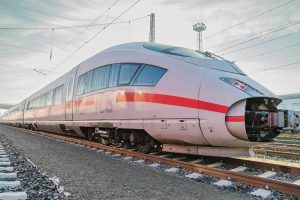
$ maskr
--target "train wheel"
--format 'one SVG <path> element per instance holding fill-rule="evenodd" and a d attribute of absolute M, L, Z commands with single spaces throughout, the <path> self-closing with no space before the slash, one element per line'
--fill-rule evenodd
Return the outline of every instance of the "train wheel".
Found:
<path fill-rule="evenodd" d="M 91 141 L 94 137 L 95 133 L 96 132 L 92 129 L 88 129 L 87 135 L 87 139 Z"/>
<path fill-rule="evenodd" d="M 33 124 L 30 124 L 30 128 L 29 129 L 33 131 L 35 131 L 34 126 Z"/>
<path fill-rule="evenodd" d="M 101 137 L 100 142 L 104 145 L 108 146 L 109 144 L 109 140 L 106 138 Z"/>
<path fill-rule="evenodd" d="M 143 145 L 141 144 L 140 143 L 137 147 L 140 152 L 147 154 L 151 152 L 152 148 L 152 146 L 148 143 Z"/>
<path fill-rule="evenodd" d="M 122 143 L 122 147 L 128 149 L 132 148 L 132 145 L 129 143 L 131 142 L 125 141 Z"/>

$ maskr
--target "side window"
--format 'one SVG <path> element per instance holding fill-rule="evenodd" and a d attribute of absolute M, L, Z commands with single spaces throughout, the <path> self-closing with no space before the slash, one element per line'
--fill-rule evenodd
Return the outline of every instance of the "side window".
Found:
<path fill-rule="evenodd" d="M 93 70 L 92 70 L 86 73 L 85 85 L 85 88 L 83 93 L 86 93 L 91 91 L 92 89 L 92 82 L 93 74 Z"/>
<path fill-rule="evenodd" d="M 53 96 L 53 105 L 57 105 L 62 103 L 63 89 L 63 85 L 60 86 L 54 89 Z"/>
<path fill-rule="evenodd" d="M 36 100 L 36 108 L 39 108 L 41 103 L 41 97 L 37 97 Z"/>
<path fill-rule="evenodd" d="M 47 93 L 46 106 L 51 106 L 52 105 L 53 95 L 53 90 L 52 90 Z"/>
<path fill-rule="evenodd" d="M 34 100 L 34 108 L 38 108 L 39 104 L 39 100 L 40 99 L 36 98 Z"/>
<path fill-rule="evenodd" d="M 28 108 L 30 111 L 33 107 L 33 101 L 31 100 L 28 104 Z"/>
<path fill-rule="evenodd" d="M 111 69 L 109 83 L 109 87 L 116 87 L 118 85 L 118 81 L 120 68 L 120 64 L 112 64 Z"/>
<path fill-rule="evenodd" d="M 96 90 L 106 88 L 108 87 L 109 78 L 111 65 L 106 65 L 108 66 L 104 66 L 94 69 L 94 72 L 92 82 L 92 90 Z"/>
<path fill-rule="evenodd" d="M 133 85 L 140 86 L 155 86 L 157 83 L 167 70 L 162 68 L 149 65 L 145 65 L 142 70 L 137 77 L 134 82 Z"/>
<path fill-rule="evenodd" d="M 138 64 L 121 64 L 120 74 L 119 81 L 119 85 L 128 85 L 130 82 L 135 73 L 138 69 L 141 66 Z"/>
<path fill-rule="evenodd" d="M 32 104 L 31 108 L 34 109 L 36 108 L 36 99 L 34 99 L 32 100 Z"/>
<path fill-rule="evenodd" d="M 68 82 L 67 93 L 66 101 L 67 100 L 68 101 L 72 99 L 73 91 L 74 77 L 75 76 L 71 75 Z"/>
<path fill-rule="evenodd" d="M 77 91 L 77 95 L 83 94 L 84 92 L 85 86 L 86 74 L 83 74 L 79 76 L 78 80 Z"/>
<path fill-rule="evenodd" d="M 46 101 L 47 95 L 46 97 L 47 93 L 44 94 L 39 97 L 39 107 L 43 107 L 46 105 Z"/>

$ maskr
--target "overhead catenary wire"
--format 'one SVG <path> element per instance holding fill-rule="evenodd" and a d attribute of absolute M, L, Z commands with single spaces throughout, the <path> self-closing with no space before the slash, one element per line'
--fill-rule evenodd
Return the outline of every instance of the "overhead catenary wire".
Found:
<path fill-rule="evenodd" d="M 46 73 L 42 72 L 37 69 L 33 69 L 33 71 L 34 71 L 45 76 L 48 75 Z"/>
<path fill-rule="evenodd" d="M 60 48 L 59 49 L 58 53 L 63 50 L 71 43 L 81 34 L 90 27 L 97 26 L 104 26 L 110 24 L 108 23 L 97 23 L 99 24 L 81 25 L 82 26 L 65 27 L 66 28 L 76 28 L 83 27 L 87 28 L 80 32 L 74 37 L 69 41 L 68 40 L 67 44 Z M 49 52 L 42 50 L 32 49 L 24 47 L 17 46 L 5 44 L 0 44 L 0 47 L 3 46 L 7 47 L 20 49 L 30 51 L 41 53 L 48 54 Z M 150 16 L 150 14 L 148 14 L 148 15 L 124 21 L 122 21 L 111 23 L 114 24 L 122 24 L 134 22 L 145 18 Z M 53 37 L 53 33 L 56 28 L 53 28 L 45 27 L 42 29 L 51 30 L 51 40 L 50 57 L 50 61 L 53 56 Z M 65 28 L 63 27 L 58 28 L 60 29 L 61 28 Z M 30 29 L 29 27 L 28 29 Z"/>
<path fill-rule="evenodd" d="M 14 68 L 21 68 L 30 70 L 34 70 L 35 69 L 31 67 L 29 67 L 18 65 L 14 65 L 2 63 L 0 63 L 0 66 L 4 66 L 9 67 L 13 69 Z M 37 70 L 43 70 L 41 69 L 35 68 Z"/>
<path fill-rule="evenodd" d="M 51 69 L 54 69 L 61 65 L 63 63 L 71 57 L 83 47 L 105 30 L 117 20 L 128 11 L 138 3 L 142 0 L 138 0 L 136 1 L 130 6 L 119 15 L 110 22 L 109 22 L 107 26 L 105 26 L 99 31 L 90 38 L 78 48 L 68 56 L 59 63 L 53 68 Z"/>
<path fill-rule="evenodd" d="M 0 66 L 5 66 L 15 68 L 23 68 L 32 70 L 32 68 L 30 68 L 22 66 L 12 65 L 10 64 L 0 63 Z"/>
<path fill-rule="evenodd" d="M 52 59 L 53 47 L 53 39 L 54 29 L 52 29 L 51 34 L 51 46 L 50 57 L 50 61 Z"/>
<path fill-rule="evenodd" d="M 44 54 L 48 54 L 48 52 L 41 50 L 28 48 L 19 46 L 12 45 L 0 43 L 0 47 L 6 47 L 20 49 L 28 51 L 36 52 Z"/>
<path fill-rule="evenodd" d="M 81 25 L 67 26 L 63 26 L 45 27 L 0 27 L 0 30 L 48 30 L 46 31 L 50 30 L 55 29 L 53 30 L 68 29 L 82 28 L 87 27 L 104 26 L 108 25 L 110 23 L 97 23 L 95 24 L 89 24 Z M 136 21 L 150 16 L 151 15 L 146 15 L 144 16 L 128 20 L 118 21 L 111 24 L 125 24 L 127 23 Z"/>
<path fill-rule="evenodd" d="M 84 29 L 83 29 L 70 40 L 61 48 L 59 50 L 57 53 L 58 54 L 66 48 L 77 38 L 91 26 L 85 26 Z M 92 25 L 98 20 L 114 6 L 116 5 L 119 0 L 115 0 L 110 6 L 94 19 L 93 21 L 88 24 L 91 25 Z M 55 30 L 53 29 L 52 29 L 53 31 Z"/>
<path fill-rule="evenodd" d="M 252 58 L 254 58 L 260 56 L 267 55 L 280 51 L 290 48 L 295 47 L 300 45 L 300 43 L 298 44 L 296 44 L 287 46 L 280 48 L 265 52 L 259 53 L 261 54 L 256 54 L 251 56 L 242 58 L 235 60 L 233 61 L 236 62 L 243 60 L 246 60 Z"/>
<path fill-rule="evenodd" d="M 43 54 L 49 54 L 49 52 L 43 50 L 35 49 L 28 48 L 19 46 L 12 45 L 0 43 L 0 48 L 2 47 L 6 47 L 20 49 L 22 50 L 35 52 Z M 72 42 L 81 34 L 84 32 L 82 31 L 74 37 L 69 41 L 68 41 L 66 45 L 65 45 L 61 48 L 59 50 L 57 53 L 58 53 L 63 50 Z M 50 61 L 53 56 L 53 33 L 54 29 L 52 29 L 51 38 L 50 58 Z M 151 15 L 147 15 L 140 17 L 136 18 L 126 21 L 126 23 L 135 21 L 143 19 L 150 16 Z M 117 23 L 112 23 L 115 24 L 119 24 Z M 107 22 L 106 24 L 108 24 Z"/>
<path fill-rule="evenodd" d="M 99 31 L 94 35 L 87 41 L 73 52 L 58 64 L 54 67 L 52 69 L 50 72 L 50 73 L 55 71 L 52 71 L 61 65 L 61 64 L 71 57 L 84 46 L 93 39 L 97 36 L 102 32 L 105 30 L 117 20 L 126 13 L 133 7 L 141 1 L 142 0 L 137 0 L 119 15 L 110 22 L 106 24 L 108 25 L 106 26 L 105 26 Z M 37 83 L 42 79 L 46 78 L 49 73 L 47 75 L 40 79 L 35 83 Z M 26 94 L 22 96 L 28 95 Z M 146 17 L 145 15 L 143 18 Z"/>
<path fill-rule="evenodd" d="M 86 26 L 86 27 L 70 40 L 61 48 L 59 50 L 57 53 L 57 54 L 62 51 L 68 46 L 85 31 L 90 27 L 92 26 Z M 122 22 L 112 23 L 113 24 L 121 24 L 135 21 L 143 19 L 150 16 L 151 15 L 147 15 L 145 16 L 144 16 L 137 18 L 125 21 L 126 22 Z M 92 21 L 96 21 L 100 18 L 98 17 L 94 20 Z M 104 26 L 109 24 L 110 23 L 105 23 L 103 24 Z"/>
<path fill-rule="evenodd" d="M 233 45 L 229 46 L 225 48 L 223 48 L 215 52 L 216 53 L 227 50 L 228 49 L 234 48 L 235 47 L 249 42 L 260 38 L 274 33 L 280 31 L 281 31 L 287 28 L 300 24 L 300 20 L 292 24 L 282 27 L 266 33 L 253 38 L 247 40 Z"/>
<path fill-rule="evenodd" d="M 298 64 L 300 63 L 300 61 L 298 61 L 296 62 L 287 64 L 275 67 L 268 68 L 254 72 L 248 74 L 256 74 L 262 72 L 273 70 L 282 68 Z"/>
<path fill-rule="evenodd" d="M 240 25 L 257 18 L 268 13 L 273 11 L 277 9 L 287 5 L 291 3 L 296 0 L 291 0 L 289 1 L 284 3 L 274 7 L 274 8 L 269 9 L 255 16 L 248 18 L 245 20 L 233 25 L 226 28 L 213 34 L 208 36 L 205 38 L 203 39 L 207 39 L 215 37 L 215 36 L 225 32 L 226 31 L 227 31 Z"/>
<path fill-rule="evenodd" d="M 261 42 L 248 46 L 232 51 L 231 51 L 227 53 L 223 53 L 222 55 L 226 55 L 241 51 L 247 49 L 263 44 L 277 40 L 283 38 L 288 37 L 292 35 L 294 35 L 298 33 L 300 33 L 300 31 L 296 31 L 296 32 L 291 33 L 281 36 L 265 41 Z"/>
<path fill-rule="evenodd" d="M 94 23 L 100 18 L 114 6 L 119 0 L 115 0 L 110 6 L 94 19 L 90 24 L 90 25 Z M 60 48 L 59 52 L 63 50 L 70 44 L 71 44 L 74 39 L 75 39 L 87 29 L 89 28 L 87 27 L 81 31 L 74 37 L 69 41 L 61 48 Z M 35 82 L 37 83 L 33 84 L 35 85 L 42 80 L 47 77 L 48 73 L 47 75 Z M 26 95 L 27 95 L 27 91 L 26 94 L 22 96 L 21 98 L 22 98 Z M 28 92 L 29 92 L 33 89 L 29 89 Z M 52 60 L 48 60 L 47 63 L 51 61 Z M 49 73 L 53 72 L 54 71 L 50 71 Z"/>
<path fill-rule="evenodd" d="M 300 22 L 300 20 L 296 21 L 294 21 L 287 24 L 282 25 L 270 28 L 270 29 L 265 30 L 252 34 L 246 35 L 246 36 L 235 39 L 228 41 L 217 44 L 210 46 L 207 47 L 207 49 L 219 47 L 221 47 L 227 44 L 242 40 L 242 39 L 252 37 L 257 35 L 262 34 L 269 31 L 273 31 L 273 30 L 287 26 L 288 26 L 295 23 Z"/>

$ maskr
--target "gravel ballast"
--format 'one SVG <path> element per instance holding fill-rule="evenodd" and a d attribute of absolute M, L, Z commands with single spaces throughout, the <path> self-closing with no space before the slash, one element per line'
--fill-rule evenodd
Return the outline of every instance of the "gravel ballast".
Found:
<path fill-rule="evenodd" d="M 11 165 L 14 169 L 14 173 L 17 173 L 17 181 L 21 181 L 21 186 L 13 188 L 3 188 L 0 192 L 19 192 L 26 191 L 28 199 L 50 199 L 48 200 L 56 199 L 58 200 L 69 199 L 64 196 L 63 190 L 62 192 L 59 184 L 55 184 L 47 174 L 39 170 L 37 166 L 25 157 L 24 154 L 19 152 L 12 144 L 12 142 L 6 139 L 4 135 L 0 133 L 0 141 L 11 163 Z M 2 181 L 14 181 L 16 178 L 11 178 L 6 178 L 0 180 Z"/>
<path fill-rule="evenodd" d="M 128 160 L 116 159 L 104 153 L 93 151 L 82 147 L 27 133 L 25 133 L 21 130 L 6 126 L 0 124 L 0 133 L 10 140 L 15 147 L 35 164 L 38 168 L 47 174 L 47 177 L 59 177 L 61 186 L 72 195 L 68 197 L 63 196 L 57 198 L 80 199 L 80 200 L 87 199 L 229 199 L 233 200 L 238 199 L 256 199 L 243 191 L 226 190 L 220 189 L 212 185 L 199 181 L 195 181 L 170 174 L 161 172 L 138 164 L 130 164 Z"/>

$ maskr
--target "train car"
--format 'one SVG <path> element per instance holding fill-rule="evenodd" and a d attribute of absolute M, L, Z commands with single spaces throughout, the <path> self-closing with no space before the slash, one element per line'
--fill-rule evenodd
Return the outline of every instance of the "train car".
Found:
<path fill-rule="evenodd" d="M 280 95 L 280 98 L 283 100 L 278 106 L 279 109 L 287 110 L 286 113 L 289 123 L 288 122 L 289 126 L 285 128 L 284 127 L 284 131 L 288 131 L 300 133 L 300 93 L 296 94 L 292 94 Z"/>
<path fill-rule="evenodd" d="M 10 108 L 9 111 L 3 114 L 0 119 L 0 122 L 9 124 L 10 125 L 18 127 L 23 127 L 24 121 L 23 112 L 24 114 L 24 108 L 22 107 L 22 103 L 15 105 Z"/>
<path fill-rule="evenodd" d="M 86 60 L 52 83 L 32 95 L 22 102 L 23 114 L 23 126 L 38 130 L 49 131 L 86 137 L 91 140 L 97 140 L 106 145 L 120 143 L 126 147 L 135 147 L 141 151 L 147 153 L 156 148 L 162 148 L 163 151 L 201 155 L 231 156 L 249 154 L 249 148 L 261 143 L 270 141 L 279 134 L 281 129 L 285 127 L 284 118 L 284 113 L 275 107 L 281 102 L 280 98 L 244 74 L 235 64 L 208 52 L 197 52 L 189 49 L 160 44 L 139 42 L 123 44 L 109 48 Z"/>

